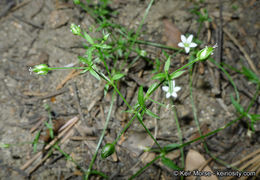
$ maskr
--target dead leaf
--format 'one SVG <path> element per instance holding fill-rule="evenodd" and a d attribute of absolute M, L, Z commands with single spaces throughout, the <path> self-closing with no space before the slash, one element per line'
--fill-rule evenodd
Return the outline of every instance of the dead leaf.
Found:
<path fill-rule="evenodd" d="M 188 154 L 187 155 L 185 165 L 186 163 L 185 171 L 190 171 L 199 170 L 197 171 L 201 173 L 205 173 L 209 174 L 208 172 L 214 173 L 208 165 L 204 168 L 203 168 L 207 163 L 204 157 L 198 152 L 194 150 L 189 150 Z M 218 180 L 218 179 L 215 175 L 211 174 L 210 176 L 201 176 L 201 180 Z M 197 176 L 189 176 L 185 178 L 188 180 L 192 180 L 196 179 Z"/>
<path fill-rule="evenodd" d="M 180 38 L 182 33 L 180 31 L 170 20 L 166 19 L 163 20 L 164 26 L 164 33 L 163 40 L 166 41 L 166 45 L 169 46 L 173 47 L 174 48 L 179 48 L 178 45 L 179 42 L 181 42 L 181 38 Z"/>
<path fill-rule="evenodd" d="M 54 135 L 58 135 L 57 134 L 59 130 L 65 123 L 66 122 L 62 119 L 55 119 L 52 121 L 53 125 L 53 130 L 52 128 Z M 46 130 L 44 135 L 41 135 L 39 139 L 44 141 L 46 143 L 50 142 L 52 139 L 51 140 L 50 130 L 48 129 Z"/>

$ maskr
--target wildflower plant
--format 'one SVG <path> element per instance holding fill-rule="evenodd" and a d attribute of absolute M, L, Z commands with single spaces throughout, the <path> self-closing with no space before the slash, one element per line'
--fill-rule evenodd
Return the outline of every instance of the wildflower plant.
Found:
<path fill-rule="evenodd" d="M 160 145 L 149 130 L 144 124 L 143 119 L 144 114 L 154 118 L 159 118 L 159 116 L 154 113 L 146 107 L 146 101 L 150 100 L 153 101 L 149 96 L 158 88 L 163 84 L 167 84 L 169 86 L 163 85 L 162 88 L 166 93 L 166 98 L 172 97 L 177 98 L 177 92 L 181 90 L 181 87 L 175 85 L 175 79 L 182 75 L 185 71 L 184 69 L 196 62 L 205 60 L 211 55 L 214 50 L 214 47 L 206 47 L 197 53 L 197 58 L 191 61 L 182 67 L 171 73 L 169 72 L 171 60 L 171 56 L 169 56 L 165 63 L 164 68 L 164 72 L 155 74 L 153 77 L 154 80 L 160 80 L 149 87 L 146 93 L 144 91 L 142 85 L 138 91 L 138 100 L 137 104 L 132 107 L 125 99 L 117 87 L 117 82 L 125 76 L 125 74 L 121 73 L 114 69 L 110 71 L 107 63 L 104 58 L 103 54 L 113 48 L 113 47 L 105 43 L 109 38 L 109 34 L 103 34 L 103 38 L 98 42 L 93 39 L 87 32 L 81 30 L 80 26 L 73 24 L 71 26 L 71 32 L 75 35 L 83 37 L 90 45 L 86 51 L 86 56 L 78 56 L 79 61 L 83 63 L 87 67 L 50 67 L 45 64 L 36 65 L 33 69 L 29 69 L 39 75 L 46 75 L 49 71 L 53 70 L 68 69 L 79 69 L 83 70 L 82 73 L 89 72 L 97 79 L 100 80 L 102 79 L 106 81 L 106 84 L 104 88 L 106 93 L 110 85 L 114 90 L 124 101 L 128 108 L 127 112 L 133 114 L 131 119 L 119 134 L 117 138 L 111 143 L 107 143 L 103 148 L 101 152 L 101 156 L 103 159 L 108 157 L 115 152 L 115 147 L 118 141 L 122 135 L 129 127 L 132 123 L 136 117 L 140 123 L 151 137 L 159 148 L 161 155 L 157 158 L 161 158 L 163 164 L 173 169 L 178 170 L 182 169 L 182 168 L 173 163 L 170 159 L 166 158 L 167 151 L 165 151 L 165 147 L 161 147 Z M 93 55 L 98 56 L 104 64 L 107 71 L 107 74 L 102 73 L 99 69 L 96 68 L 95 62 L 93 59 Z M 196 47 L 197 45 L 191 42 L 193 37 L 194 36 L 189 36 L 187 39 L 182 38 L 183 42 L 182 43 L 184 48 L 186 52 L 190 52 L 190 47 Z M 88 179 L 92 172 L 91 169 L 96 157 L 98 150 L 94 156 L 89 167 L 88 171 L 86 171 L 86 179 Z M 101 143 L 105 133 L 102 133 L 97 150 Z M 146 56 L 146 51 L 140 51 L 142 56 Z"/>
<path fill-rule="evenodd" d="M 100 138 L 97 147 L 87 171 L 84 172 L 86 180 L 91 176 L 89 175 L 96 173 L 92 168 L 102 143 L 111 114 L 114 101 L 115 101 L 115 94 L 118 94 L 124 102 L 127 107 L 126 113 L 127 112 L 132 115 L 130 119 L 116 137 L 113 142 L 110 142 L 103 146 L 100 154 L 102 159 L 107 158 L 115 152 L 117 143 L 121 137 L 127 130 L 135 119 L 141 124 L 147 133 L 153 140 L 157 147 L 157 149 L 147 148 L 146 151 L 155 151 L 160 154 L 146 166 L 133 175 L 130 179 L 134 178 L 144 171 L 144 169 L 157 160 L 160 159 L 163 164 L 174 170 L 181 170 L 184 168 L 183 151 L 182 152 L 182 167 L 176 165 L 173 161 L 166 157 L 166 154 L 171 151 L 177 149 L 181 149 L 185 146 L 193 142 L 211 135 L 223 129 L 221 128 L 209 133 L 189 142 L 183 143 L 181 135 L 180 134 L 178 145 L 177 143 L 161 146 L 160 144 L 145 125 L 144 121 L 144 116 L 145 114 L 153 118 L 160 118 L 156 113 L 152 112 L 147 105 L 148 100 L 149 101 L 162 105 L 162 103 L 154 101 L 150 96 L 154 93 L 156 89 L 160 88 L 166 93 L 166 97 L 172 104 L 172 108 L 175 113 L 174 119 L 176 120 L 176 124 L 179 130 L 178 119 L 174 104 L 174 100 L 177 96 L 182 87 L 176 86 L 178 82 L 177 78 L 181 76 L 186 71 L 185 69 L 197 62 L 202 62 L 210 58 L 213 53 L 216 46 L 207 46 L 201 49 L 198 48 L 198 44 L 193 42 L 193 35 L 189 35 L 188 37 L 181 35 L 181 42 L 179 42 L 178 46 L 184 49 L 187 54 L 196 54 L 196 57 L 183 66 L 173 71 L 170 68 L 173 55 L 167 55 L 164 61 L 164 68 L 160 72 L 160 68 L 157 68 L 152 78 L 156 82 L 150 85 L 146 92 L 141 85 L 138 89 L 137 101 L 132 107 L 123 96 L 118 87 L 118 82 L 122 80 L 127 74 L 126 72 L 121 70 L 127 67 L 127 61 L 130 53 L 136 53 L 137 57 L 141 59 L 149 57 L 147 51 L 140 49 L 138 46 L 134 47 L 138 43 L 137 36 L 133 36 L 123 28 L 112 23 L 107 19 L 99 23 L 103 30 L 103 37 L 100 39 L 96 39 L 92 37 L 78 25 L 72 23 L 70 29 L 74 35 L 84 38 L 88 44 L 85 55 L 77 57 L 84 67 L 50 67 L 45 64 L 35 66 L 31 71 L 39 75 L 46 75 L 50 70 L 67 69 L 81 69 L 83 73 L 89 72 L 92 75 L 99 80 L 104 80 L 106 83 L 104 87 L 105 94 L 107 94 L 110 86 L 113 94 L 109 112 L 107 116 L 105 128 L 103 130 Z M 240 113 L 245 114 L 246 110 L 242 109 L 234 99 L 232 102 L 236 108 Z M 97 58 L 100 63 L 102 61 L 105 71 L 99 69 L 96 63 Z M 254 114 L 248 114 L 247 116 L 256 121 L 260 118 Z M 118 68 L 116 65 L 121 57 L 124 61 L 123 65 Z M 147 9 L 146 13 L 148 13 L 151 6 L 154 1 L 151 0 Z M 122 33 L 118 34 L 113 34 L 113 27 Z M 74 0 L 75 4 L 84 5 L 78 0 Z M 156 63 L 160 65 L 161 61 L 157 60 Z M 118 40 L 114 38 L 118 36 Z M 255 81 L 256 77 L 252 77 Z M 109 63 L 110 60 L 114 63 Z"/>

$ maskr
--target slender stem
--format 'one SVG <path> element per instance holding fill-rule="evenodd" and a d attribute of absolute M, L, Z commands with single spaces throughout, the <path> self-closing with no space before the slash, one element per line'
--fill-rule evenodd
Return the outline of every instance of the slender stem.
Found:
<path fill-rule="evenodd" d="M 147 8 L 146 9 L 145 13 L 140 23 L 140 25 L 139 25 L 135 35 L 134 36 L 131 43 L 130 42 L 129 50 L 126 55 L 125 58 L 125 60 L 127 60 L 132 51 L 132 48 L 136 41 L 138 37 L 143 25 L 146 18 L 152 5 L 154 1 L 155 0 L 151 0 Z M 123 64 L 120 68 L 121 71 L 122 66 L 123 68 L 125 64 L 124 62 Z"/>
<path fill-rule="evenodd" d="M 91 174 L 91 170 L 94 163 L 96 159 L 98 152 L 99 149 L 103 140 L 106 130 L 107 129 L 111 114 L 114 102 L 115 95 L 115 91 L 113 91 L 112 98 L 108 114 L 106 120 L 105 125 L 104 127 L 98 143 L 96 149 L 96 150 L 93 156 L 88 169 L 86 172 L 85 180 L 86 179 L 88 180 Z"/>
<path fill-rule="evenodd" d="M 177 51 L 185 52 L 184 51 L 183 49 L 175 48 L 168 46 L 152 42 L 149 41 L 137 40 L 135 42 L 139 44 L 143 44 L 148 45 L 159 48 L 172 50 Z M 133 39 L 129 39 L 130 41 L 134 41 Z"/>
<path fill-rule="evenodd" d="M 175 106 L 174 105 L 172 98 L 171 100 L 172 108 L 174 115 L 174 117 L 176 124 L 178 132 L 179 140 L 179 144 L 183 144 L 183 140 L 182 133 L 178 118 Z M 181 154 L 181 158 L 182 168 L 184 168 L 184 151 L 183 147 L 180 147 Z"/>
<path fill-rule="evenodd" d="M 229 80 L 233 87 L 235 91 L 236 95 L 236 99 L 239 103 L 240 100 L 239 95 L 239 93 L 235 84 L 232 78 L 224 68 L 213 59 L 211 57 L 209 60 L 213 63 L 220 69 L 222 70 Z"/>
<path fill-rule="evenodd" d="M 119 95 L 127 106 L 130 110 L 134 110 L 133 109 L 130 105 L 126 100 L 119 90 L 118 89 L 114 83 L 111 85 L 113 86 L 115 90 Z"/>
<path fill-rule="evenodd" d="M 137 171 L 136 173 L 129 178 L 129 180 L 131 180 L 138 176 L 139 175 L 147 168 L 151 165 L 157 160 L 161 158 L 161 155 L 159 155 L 157 156 L 145 166 Z"/>
<path fill-rule="evenodd" d="M 192 143 L 202 139 L 206 139 L 205 138 L 219 132 L 220 131 L 228 127 L 242 118 L 244 116 L 239 116 L 241 117 L 237 118 L 224 126 L 213 131 L 207 134 L 202 136 L 195 139 L 182 144 L 180 146 L 176 147 L 176 149 L 185 147 L 186 146 L 192 144 Z M 162 156 L 160 155 L 157 156 L 150 162 L 144 167 L 142 168 L 136 173 L 129 178 L 132 179 L 138 176 L 139 175 L 147 168 L 151 165 Z"/>
<path fill-rule="evenodd" d="M 250 102 L 250 103 L 246 110 L 246 113 L 248 113 L 250 109 L 253 105 L 257 98 L 259 94 L 260 87 L 260 83 L 258 83 L 255 94 L 254 95 Z"/>
<path fill-rule="evenodd" d="M 126 125 L 117 137 L 114 141 L 113 143 L 116 144 L 121 137 L 124 132 L 129 128 L 133 121 L 136 117 L 139 112 L 140 114 L 141 108 L 139 108 L 139 109 L 134 115 L 131 119 Z"/>
<path fill-rule="evenodd" d="M 61 70 L 74 69 L 85 69 L 88 67 L 50 67 L 47 69 L 52 70 Z"/>
<path fill-rule="evenodd" d="M 138 116 L 137 117 L 139 121 L 146 131 L 150 136 L 159 148 L 161 151 L 162 149 L 161 147 L 155 138 L 154 137 L 149 130 L 144 124 L 142 119 Z M 143 118 L 143 115 L 142 116 Z"/>
<path fill-rule="evenodd" d="M 53 148 L 55 148 L 66 157 L 66 159 L 74 163 L 78 169 L 79 168 L 83 173 L 85 171 L 84 168 L 81 167 L 72 157 L 61 149 L 58 144 L 55 144 L 51 150 L 53 150 Z"/>
<path fill-rule="evenodd" d="M 98 49 L 99 54 L 102 61 L 105 67 L 109 77 L 110 76 L 111 76 L 108 66 L 106 62 L 100 49 Z"/>

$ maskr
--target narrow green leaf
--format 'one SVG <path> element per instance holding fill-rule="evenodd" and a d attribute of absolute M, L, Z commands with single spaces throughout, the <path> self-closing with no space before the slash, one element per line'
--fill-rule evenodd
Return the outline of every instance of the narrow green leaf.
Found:
<path fill-rule="evenodd" d="M 89 71 L 96 79 L 100 80 L 100 78 L 98 74 L 92 69 L 89 70 Z"/>
<path fill-rule="evenodd" d="M 141 86 L 140 85 L 138 92 L 138 101 L 140 105 L 144 110 L 145 108 L 144 95 L 143 91 L 143 87 Z"/>
<path fill-rule="evenodd" d="M 125 75 L 123 74 L 120 73 L 113 75 L 112 79 L 115 80 L 117 80 L 123 77 Z"/>
<path fill-rule="evenodd" d="M 84 33 L 84 37 L 92 46 L 94 43 L 94 41 L 84 30 L 83 35 Z"/>
<path fill-rule="evenodd" d="M 94 49 L 91 47 L 89 48 L 88 48 L 86 53 L 87 55 L 87 64 L 90 66 L 92 66 L 93 62 L 92 61 L 92 53 Z"/>
<path fill-rule="evenodd" d="M 182 168 L 178 167 L 175 163 L 174 164 L 172 160 L 163 156 L 162 156 L 161 160 L 164 165 L 174 170 L 182 170 Z"/>
<path fill-rule="evenodd" d="M 166 152 L 171 151 L 180 147 L 180 144 L 174 143 L 170 144 L 169 144 L 163 147 L 163 148 Z"/>
<path fill-rule="evenodd" d="M 34 139 L 33 144 L 33 152 L 36 152 L 37 150 L 37 146 L 40 135 L 41 131 L 38 131 Z"/>
<path fill-rule="evenodd" d="M 137 118 L 142 121 L 143 119 L 142 115 L 139 113 L 137 113 Z"/>
<path fill-rule="evenodd" d="M 177 71 L 179 72 L 174 73 L 176 72 L 171 73 L 170 76 L 170 80 L 174 79 L 182 75 L 185 71 Z"/>
<path fill-rule="evenodd" d="M 86 67 L 86 69 L 80 72 L 82 74 L 88 71 L 89 71 L 90 67 Z"/>
<path fill-rule="evenodd" d="M 259 121 L 260 119 L 260 114 L 251 114 L 251 118 L 255 121 Z"/>
<path fill-rule="evenodd" d="M 251 128 L 254 133 L 255 130 L 254 126 L 257 120 L 258 122 L 260 119 L 260 114 L 251 114 L 250 116 L 251 124 Z"/>
<path fill-rule="evenodd" d="M 151 111 L 148 109 L 146 109 L 145 113 L 150 116 L 154 118 L 159 119 L 159 116 L 155 114 Z"/>
<path fill-rule="evenodd" d="M 10 146 L 10 144 L 2 143 L 0 143 L 0 148 L 9 148 Z"/>
<path fill-rule="evenodd" d="M 244 110 L 242 106 L 234 99 L 232 95 L 231 96 L 231 101 L 236 110 L 241 114 L 245 113 L 244 112 Z"/>
<path fill-rule="evenodd" d="M 105 97 L 107 93 L 109 88 L 109 84 L 105 84 L 104 91 L 104 95 Z"/>
<path fill-rule="evenodd" d="M 104 44 L 99 45 L 98 43 L 96 46 L 95 44 L 95 47 L 103 49 L 111 49 L 112 47 L 108 45 Z"/>
<path fill-rule="evenodd" d="M 169 56 L 166 62 L 164 67 L 164 71 L 167 72 L 169 71 L 170 63 L 170 56 Z"/>
<path fill-rule="evenodd" d="M 80 61 L 81 62 L 84 64 L 88 64 L 88 59 L 84 57 L 80 56 L 78 56 L 78 58 Z"/>
<path fill-rule="evenodd" d="M 99 175 L 104 178 L 106 179 L 110 178 L 108 176 L 101 172 L 100 171 L 92 170 L 90 173 L 90 174 Z"/>
<path fill-rule="evenodd" d="M 153 83 L 149 88 L 147 91 L 146 96 L 146 97 L 151 95 L 152 93 L 155 89 L 157 87 L 158 83 Z"/>
<path fill-rule="evenodd" d="M 165 78 L 166 77 L 165 73 L 159 73 L 155 75 L 151 78 L 155 80 L 156 79 L 160 79 L 160 80 Z"/>
<path fill-rule="evenodd" d="M 258 84 L 259 83 L 260 83 L 259 77 L 252 71 L 249 69 L 243 66 L 242 68 L 243 72 L 244 75 L 251 81 Z"/>

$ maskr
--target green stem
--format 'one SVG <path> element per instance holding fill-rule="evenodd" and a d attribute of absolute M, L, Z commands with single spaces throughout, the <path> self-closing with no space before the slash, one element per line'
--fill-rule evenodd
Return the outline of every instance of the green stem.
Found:
<path fill-rule="evenodd" d="M 139 44 L 142 44 L 151 46 L 159 48 L 172 50 L 177 51 L 184 52 L 184 50 L 182 49 L 177 48 L 173 48 L 173 47 L 160 44 L 148 41 L 138 40 L 136 40 L 135 42 Z M 133 40 L 133 39 L 128 39 L 131 41 L 135 41 Z"/>
<path fill-rule="evenodd" d="M 192 143 L 200 140 L 217 133 L 222 130 L 230 126 L 234 123 L 241 119 L 242 118 L 244 117 L 242 116 L 240 116 L 240 117 L 233 120 L 224 126 L 213 131 L 205 135 L 199 137 L 195 139 L 182 144 L 181 145 L 176 147 L 176 149 L 185 147 L 186 146 L 192 144 Z M 144 167 L 142 168 L 136 173 L 132 176 L 131 177 L 130 179 L 132 179 L 136 177 L 140 174 L 148 167 L 153 164 L 156 160 L 160 158 L 160 155 L 159 155 L 156 157 Z"/>
<path fill-rule="evenodd" d="M 86 67 L 49 67 L 48 70 L 61 70 L 74 69 L 86 69 Z"/>
<path fill-rule="evenodd" d="M 139 112 L 140 114 L 141 108 L 139 108 L 139 109 L 134 115 L 131 119 L 126 125 L 117 137 L 114 141 L 113 143 L 116 144 L 121 137 L 124 132 L 129 128 L 133 121 L 136 117 Z"/>
<path fill-rule="evenodd" d="M 111 76 L 108 66 L 106 62 L 100 49 L 98 49 L 99 54 L 102 61 L 105 67 L 109 77 L 110 76 Z"/>
<path fill-rule="evenodd" d="M 246 110 L 246 115 L 248 113 L 250 109 L 253 105 L 257 98 L 259 94 L 260 86 L 260 82 L 257 86 L 256 92 L 255 93 L 251 101 L 250 102 L 250 103 Z"/>
<path fill-rule="evenodd" d="M 156 156 L 151 162 L 150 162 L 145 166 L 142 168 L 137 171 L 139 172 L 137 172 L 128 179 L 131 180 L 135 178 L 139 175 L 147 168 L 151 165 L 157 160 L 161 158 L 161 155 Z"/>
<path fill-rule="evenodd" d="M 114 102 L 115 94 L 115 90 L 112 95 L 112 98 L 108 114 L 106 120 L 105 125 L 103 129 L 102 133 L 99 139 L 99 141 L 97 145 L 96 150 L 93 156 L 88 169 L 85 176 L 85 179 L 88 180 L 91 174 L 92 167 L 96 159 L 98 152 L 99 149 L 103 140 L 106 130 L 107 129 L 111 114 Z"/>
<path fill-rule="evenodd" d="M 147 8 L 146 9 L 145 13 L 140 23 L 140 25 L 139 25 L 135 35 L 134 36 L 132 42 L 130 43 L 129 50 L 126 55 L 125 58 L 125 60 L 127 60 L 132 51 L 132 48 L 136 41 L 138 37 L 143 25 L 146 18 L 152 5 L 154 1 L 155 0 L 151 0 Z M 125 63 L 124 62 L 120 68 L 120 71 L 122 67 L 123 68 Z"/>
<path fill-rule="evenodd" d="M 66 159 L 74 163 L 78 169 L 79 168 L 82 172 L 84 172 L 84 168 L 81 167 L 72 157 L 61 149 L 58 144 L 55 144 L 51 150 L 53 151 L 53 148 L 55 148 L 66 157 Z"/>
<path fill-rule="evenodd" d="M 222 70 L 229 80 L 233 87 L 235 91 L 236 96 L 236 100 L 239 102 L 240 101 L 239 94 L 239 93 L 235 84 L 232 78 L 224 68 L 213 59 L 211 57 L 209 60 L 213 63 L 221 70 Z"/>
<path fill-rule="evenodd" d="M 182 144 L 183 144 L 182 138 L 183 140 L 181 128 L 179 122 L 175 106 L 174 105 L 172 98 L 171 100 L 172 108 L 174 115 L 174 117 L 176 124 L 178 132 L 179 139 L 179 143 Z M 182 167 L 183 169 L 185 165 L 184 160 L 184 148 L 182 147 L 180 148 L 181 154 L 181 159 Z"/>
<path fill-rule="evenodd" d="M 150 136 L 159 148 L 161 151 L 162 149 L 161 147 L 155 138 L 154 137 L 149 130 L 144 124 L 142 119 L 138 116 L 137 117 L 139 121 L 146 131 Z"/>

